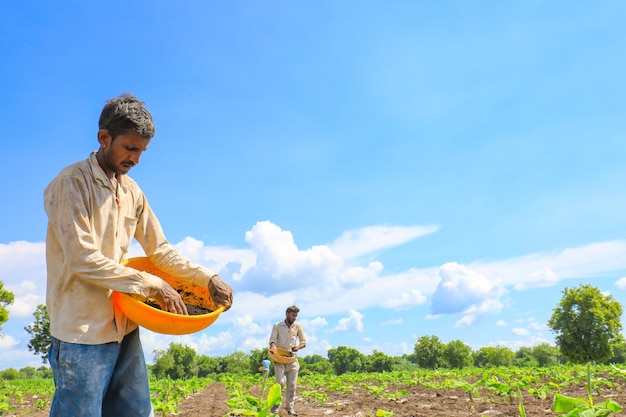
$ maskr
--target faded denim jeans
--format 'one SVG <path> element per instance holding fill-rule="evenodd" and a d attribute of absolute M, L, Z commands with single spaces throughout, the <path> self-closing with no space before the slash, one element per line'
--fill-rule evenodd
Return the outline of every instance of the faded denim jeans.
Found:
<path fill-rule="evenodd" d="M 148 377 L 138 329 L 125 336 L 121 343 L 115 342 L 97 345 L 88 345 L 63 342 L 53 337 L 49 353 L 49 360 L 54 377 L 55 391 L 51 406 L 50 417 L 152 417 L 153 413 L 151 404 Z"/>

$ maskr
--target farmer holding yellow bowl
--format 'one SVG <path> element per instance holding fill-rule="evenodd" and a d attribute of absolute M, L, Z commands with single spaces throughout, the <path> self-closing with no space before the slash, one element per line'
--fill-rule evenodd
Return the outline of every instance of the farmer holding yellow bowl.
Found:
<path fill-rule="evenodd" d="M 86 159 L 64 168 L 45 190 L 44 205 L 48 218 L 46 243 L 47 283 L 46 303 L 50 319 L 51 344 L 49 358 L 55 381 L 55 392 L 51 406 L 50 417 L 147 417 L 153 415 L 146 367 L 137 325 L 114 307 L 112 296 L 113 292 L 134 294 L 155 299 L 165 312 L 187 315 L 186 307 L 179 293 L 162 279 L 152 274 L 122 265 L 133 237 L 140 243 L 147 256 L 156 267 L 176 277 L 188 285 L 208 288 L 213 305 L 229 309 L 232 303 L 232 289 L 215 273 L 192 262 L 172 247 L 165 237 L 160 224 L 141 189 L 127 174 L 139 161 L 155 133 L 152 117 L 141 101 L 129 93 L 107 101 L 101 113 L 97 137 L 100 147 Z"/>
<path fill-rule="evenodd" d="M 286 319 L 274 325 L 270 336 L 269 345 L 269 351 L 270 357 L 275 361 L 275 374 L 276 380 L 285 391 L 287 408 L 288 415 L 297 415 L 294 408 L 295 396 L 298 374 L 300 367 L 296 355 L 298 351 L 306 346 L 306 337 L 300 323 L 295 323 L 299 312 L 299 308 L 295 306 L 289 306 L 286 311 Z M 280 406 L 276 406 L 271 409 L 272 413 L 277 414 Z"/>

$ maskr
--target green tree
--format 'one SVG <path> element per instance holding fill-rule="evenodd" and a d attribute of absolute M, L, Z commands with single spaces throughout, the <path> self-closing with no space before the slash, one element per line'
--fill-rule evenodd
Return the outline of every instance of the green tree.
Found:
<path fill-rule="evenodd" d="M 21 379 L 33 379 L 37 377 L 37 372 L 36 368 L 28 366 L 20 369 L 19 371 Z"/>
<path fill-rule="evenodd" d="M 225 362 L 220 358 L 212 357 L 203 355 L 198 357 L 198 377 L 206 377 L 212 375 L 217 375 L 225 372 Z"/>
<path fill-rule="evenodd" d="M 20 374 L 18 370 L 14 368 L 9 368 L 2 371 L 0 371 L 0 380 L 13 380 L 20 379 Z"/>
<path fill-rule="evenodd" d="M 626 363 L 626 341 L 621 333 L 611 344 L 612 353 L 612 357 L 604 361 L 605 364 L 617 363 L 620 364 Z"/>
<path fill-rule="evenodd" d="M 223 358 L 224 362 L 224 371 L 231 374 L 245 375 L 250 373 L 250 359 L 249 355 L 242 351 L 236 351 Z"/>
<path fill-rule="evenodd" d="M 344 346 L 338 346 L 336 349 L 332 348 L 328 350 L 328 356 L 329 360 L 333 366 L 336 375 L 341 375 L 348 372 L 364 372 L 367 368 L 367 357 L 357 350 L 356 349 Z"/>
<path fill-rule="evenodd" d="M 444 346 L 443 353 L 443 359 L 447 367 L 454 369 L 461 369 L 472 365 L 472 352 L 471 347 L 460 340 L 453 340 Z"/>
<path fill-rule="evenodd" d="M 415 355 L 417 359 L 417 362 L 421 368 L 434 369 L 438 368 L 444 365 L 444 350 L 445 346 L 438 337 L 433 335 L 434 336 L 421 336 L 418 340 L 414 348 Z"/>
<path fill-rule="evenodd" d="M 8 320 L 9 316 L 9 312 L 7 306 L 13 303 L 14 299 L 14 294 L 4 289 L 4 283 L 0 280 L 0 329 L 2 329 L 2 325 Z"/>
<path fill-rule="evenodd" d="M 53 378 L 52 369 L 48 367 L 44 366 L 39 366 L 41 367 L 37 368 L 37 378 Z"/>
<path fill-rule="evenodd" d="M 613 356 L 611 344 L 620 336 L 622 327 L 621 321 L 622 307 L 620 303 L 614 300 L 612 296 L 602 294 L 598 288 L 588 285 L 583 285 L 576 288 L 564 288 L 563 297 L 549 320 L 548 325 L 556 335 L 556 343 L 562 355 L 568 360 L 574 363 L 585 363 L 591 361 L 601 362 Z"/>
<path fill-rule="evenodd" d="M 394 359 L 387 355 L 382 352 L 374 350 L 372 354 L 368 358 L 369 365 L 368 367 L 368 371 L 373 372 L 388 372 L 392 371 L 394 363 Z"/>
<path fill-rule="evenodd" d="M 331 363 L 327 358 L 317 354 L 305 356 L 300 362 L 301 368 L 300 374 L 305 375 L 308 373 L 316 373 L 321 374 L 334 373 L 334 369 Z"/>
<path fill-rule="evenodd" d="M 515 353 L 509 347 L 497 346 L 495 347 L 481 347 L 474 355 L 474 365 L 478 367 L 488 368 L 490 367 L 511 366 L 515 357 Z"/>
<path fill-rule="evenodd" d="M 402 356 L 394 357 L 393 371 L 417 371 L 419 367 L 415 361 L 410 359 L 414 358 L 414 354 L 403 354 Z"/>
<path fill-rule="evenodd" d="M 558 348 L 547 343 L 542 343 L 537 345 L 532 348 L 532 354 L 537 361 L 539 367 L 548 367 L 552 366 L 557 365 L 561 362 L 561 354 Z"/>
<path fill-rule="evenodd" d="M 158 378 L 168 377 L 172 379 L 187 379 L 198 375 L 197 354 L 193 348 L 176 343 L 171 343 L 167 351 L 160 350 L 155 352 L 155 362 L 151 369 L 153 374 Z"/>
<path fill-rule="evenodd" d="M 539 366 L 538 362 L 533 353 L 533 349 L 530 347 L 521 347 L 515 352 L 515 356 L 513 364 L 518 367 L 535 367 Z"/>
<path fill-rule="evenodd" d="M 262 366 L 262 361 L 268 358 L 268 348 L 262 349 L 252 349 L 249 355 L 249 368 L 252 373 L 257 373 L 259 372 L 258 368 Z"/>
<path fill-rule="evenodd" d="M 45 305 L 41 304 L 37 306 L 35 313 L 34 311 L 35 322 L 23 328 L 32 336 L 28 344 L 28 348 L 36 354 L 41 355 L 43 363 L 47 362 L 50 344 L 51 344 L 50 327 L 50 319 Z"/>

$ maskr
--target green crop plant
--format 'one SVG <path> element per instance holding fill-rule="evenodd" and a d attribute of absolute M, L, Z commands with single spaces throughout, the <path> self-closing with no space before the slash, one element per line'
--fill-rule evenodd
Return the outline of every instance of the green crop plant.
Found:
<path fill-rule="evenodd" d="M 449 380 L 448 384 L 450 388 L 462 389 L 468 396 L 469 400 L 472 401 L 478 396 L 479 392 L 479 386 L 484 385 L 484 381 L 487 377 L 487 374 L 484 374 L 482 378 L 472 383 L 463 379 L 459 379 Z"/>
<path fill-rule="evenodd" d="M 261 385 L 259 398 L 249 394 L 249 385 L 246 387 L 234 378 L 229 380 L 224 379 L 223 382 L 230 388 L 229 395 L 230 399 L 225 402 L 231 408 L 225 417 L 233 415 L 240 416 L 247 416 L 266 417 L 270 415 L 275 415 L 270 412 L 271 407 L 281 404 L 282 394 L 281 387 L 278 383 L 274 383 L 268 390 L 266 398 L 263 398 L 268 380 L 268 373 L 263 373 L 260 382 Z"/>
<path fill-rule="evenodd" d="M 520 417 L 527 417 L 526 414 L 525 408 L 523 404 L 523 399 L 522 395 L 521 390 L 518 389 L 519 401 L 518 409 L 520 414 Z"/>
<path fill-rule="evenodd" d="M 271 407 L 281 404 L 281 389 L 280 384 L 276 383 L 269 389 L 266 400 L 260 397 L 258 398 L 248 394 L 243 395 L 242 397 L 234 398 L 225 402 L 232 407 L 225 416 L 237 415 L 238 416 L 248 416 L 265 417 L 273 414 L 270 411 Z"/>
<path fill-rule="evenodd" d="M 176 414 L 178 411 L 178 405 L 190 395 L 200 390 L 214 381 L 207 378 L 200 378 L 194 377 L 194 378 L 183 380 L 173 380 L 168 378 L 164 379 L 152 379 L 150 383 L 151 400 L 155 413 L 164 417 L 168 414 Z"/>
<path fill-rule="evenodd" d="M 409 394 L 408 393 L 408 390 L 404 389 L 400 390 L 396 390 L 395 393 L 383 393 L 383 397 L 395 402 Z"/>
<path fill-rule="evenodd" d="M 314 390 L 303 390 L 298 394 L 303 398 L 309 400 L 307 401 L 315 402 L 321 404 L 325 404 L 328 400 L 328 394 Z"/>
<path fill-rule="evenodd" d="M 380 385 L 371 385 L 364 383 L 363 382 L 362 387 L 366 389 L 368 394 L 372 396 L 379 397 L 381 397 L 385 392 L 387 386 L 384 382 Z"/>
<path fill-rule="evenodd" d="M 604 417 L 608 416 L 612 413 L 620 413 L 624 408 L 614 400 L 608 399 L 600 403 L 594 404 L 592 393 L 591 364 L 587 364 L 587 371 L 586 383 L 587 393 L 587 398 L 580 398 L 570 397 L 557 393 L 555 395 L 551 411 L 561 413 L 558 417 Z"/>
<path fill-rule="evenodd" d="M 486 388 L 492 390 L 502 397 L 508 398 L 509 404 L 513 404 L 514 397 L 518 396 L 520 391 L 520 387 L 524 385 L 524 382 L 520 381 L 516 381 L 506 382 L 502 381 L 496 376 L 492 376 L 485 384 Z"/>

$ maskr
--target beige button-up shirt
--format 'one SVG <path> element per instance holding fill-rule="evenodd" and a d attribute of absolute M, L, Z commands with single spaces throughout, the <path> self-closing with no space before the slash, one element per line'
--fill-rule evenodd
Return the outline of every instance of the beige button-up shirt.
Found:
<path fill-rule="evenodd" d="M 284 320 L 274 324 L 270 337 L 269 343 L 275 343 L 277 347 L 291 351 L 291 347 L 297 346 L 301 343 L 306 343 L 306 338 L 301 324 L 295 321 L 291 326 L 287 326 Z"/>
<path fill-rule="evenodd" d="M 134 237 L 141 245 L 146 254 L 158 268 L 192 285 L 207 286 L 214 272 L 193 263 L 169 244 L 155 215 L 151 209 L 145 196 L 135 181 L 125 175 L 119 176 L 117 194 L 93 152 L 88 159 L 65 167 L 44 191 L 44 205 L 48 218 L 46 243 L 47 281 L 46 303 L 50 319 L 50 333 L 57 339 L 68 342 L 86 344 L 98 344 L 119 341 L 138 326 L 114 308 L 111 296 L 113 291 L 153 296 L 162 284 L 161 278 L 120 265 Z"/>

